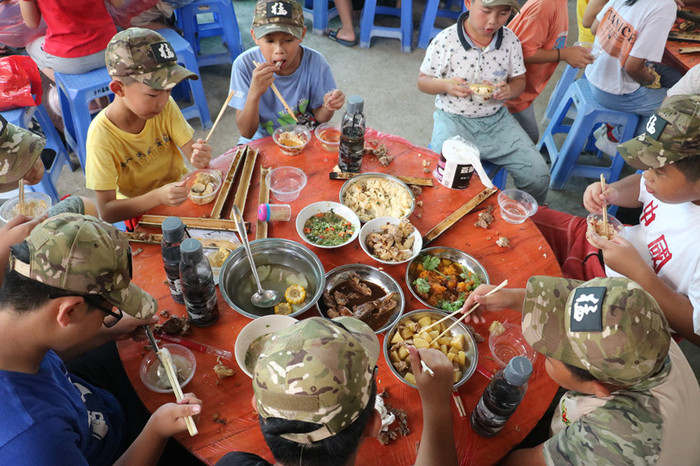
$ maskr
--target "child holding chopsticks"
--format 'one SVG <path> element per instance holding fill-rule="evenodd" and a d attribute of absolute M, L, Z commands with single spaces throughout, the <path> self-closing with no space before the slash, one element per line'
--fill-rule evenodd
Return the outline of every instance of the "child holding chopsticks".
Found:
<path fill-rule="evenodd" d="M 345 95 L 337 88 L 328 63 L 319 52 L 301 45 L 306 32 L 302 7 L 298 2 L 291 0 L 259 0 L 256 4 L 251 34 L 258 47 L 251 48 L 237 57 L 232 66 L 230 89 L 233 95 L 229 105 L 236 109 L 236 122 L 241 135 L 240 144 L 271 135 L 280 126 L 297 123 L 303 124 L 328 122 L 333 116 L 335 111 L 341 109 L 345 102 Z"/>

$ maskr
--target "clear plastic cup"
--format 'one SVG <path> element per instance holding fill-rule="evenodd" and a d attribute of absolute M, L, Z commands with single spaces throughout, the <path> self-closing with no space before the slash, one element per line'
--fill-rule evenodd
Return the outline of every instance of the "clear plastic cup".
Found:
<path fill-rule="evenodd" d="M 599 213 L 590 213 L 587 217 L 587 230 L 591 232 L 598 237 L 610 240 L 617 236 L 624 227 L 622 223 L 616 218 L 611 215 L 607 214 L 607 219 L 608 223 L 607 228 L 607 232 L 603 231 L 603 215 Z"/>
<path fill-rule="evenodd" d="M 518 224 L 522 223 L 536 212 L 538 207 L 537 201 L 529 194 L 521 190 L 515 189 L 508 189 L 498 193 L 498 201 L 500 208 L 500 215 L 507 223 Z"/>
<path fill-rule="evenodd" d="M 293 167 L 278 167 L 271 170 L 266 177 L 266 182 L 271 191 L 276 199 L 281 202 L 289 202 L 297 199 L 301 191 L 305 186 L 307 182 L 307 178 L 305 174 L 301 169 Z"/>

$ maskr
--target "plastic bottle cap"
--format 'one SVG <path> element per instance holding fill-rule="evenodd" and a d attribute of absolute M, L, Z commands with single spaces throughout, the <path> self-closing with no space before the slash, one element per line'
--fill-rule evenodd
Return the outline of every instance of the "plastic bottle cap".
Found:
<path fill-rule="evenodd" d="M 201 242 L 199 240 L 192 238 L 188 238 L 181 242 L 180 249 L 181 255 L 183 259 L 188 259 L 195 262 L 200 261 L 203 257 L 203 250 Z"/>
<path fill-rule="evenodd" d="M 260 204 L 258 210 L 258 219 L 261 221 L 268 221 L 270 217 L 270 209 L 269 204 Z"/>
<path fill-rule="evenodd" d="M 517 386 L 521 386 L 527 382 L 533 371 L 533 367 L 530 360 L 523 356 L 515 356 L 510 361 L 504 370 L 504 378 L 512 385 Z"/>
<path fill-rule="evenodd" d="M 363 109 L 364 101 L 362 97 L 358 96 L 349 96 L 346 109 L 347 113 L 351 114 L 362 113 Z"/>
<path fill-rule="evenodd" d="M 162 228 L 163 239 L 169 242 L 181 242 L 185 235 L 185 225 L 179 217 L 172 216 L 166 218 L 162 223 L 161 230 Z"/>

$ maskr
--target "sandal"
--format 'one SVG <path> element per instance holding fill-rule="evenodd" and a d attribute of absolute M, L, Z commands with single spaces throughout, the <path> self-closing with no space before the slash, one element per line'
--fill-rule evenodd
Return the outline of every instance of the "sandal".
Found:
<path fill-rule="evenodd" d="M 337 30 L 332 30 L 328 31 L 327 36 L 330 39 L 344 46 L 348 47 L 352 47 L 356 45 L 357 43 L 357 39 L 353 40 L 355 41 L 350 41 L 342 39 L 337 37 L 338 30 L 336 29 Z"/>

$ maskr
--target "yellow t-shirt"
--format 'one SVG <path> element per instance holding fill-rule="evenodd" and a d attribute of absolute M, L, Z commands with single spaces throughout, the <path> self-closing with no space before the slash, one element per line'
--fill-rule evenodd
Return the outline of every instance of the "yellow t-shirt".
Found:
<path fill-rule="evenodd" d="M 588 4 L 590 0 L 577 0 L 576 8 L 577 14 L 578 36 L 578 41 L 582 42 L 586 42 L 593 43 L 595 38 L 591 32 L 589 28 L 583 27 L 582 22 L 582 18 Z"/>
<path fill-rule="evenodd" d="M 138 134 L 127 133 L 116 126 L 106 117 L 105 111 L 100 112 L 91 123 L 87 136 L 86 187 L 95 190 L 117 190 L 117 198 L 131 198 L 144 194 L 169 183 L 179 180 L 186 171 L 182 154 L 178 148 L 189 142 L 192 138 L 194 131 L 184 118 L 174 100 L 170 98 L 168 103 L 162 112 L 154 118 L 147 120 L 144 129 Z"/>

